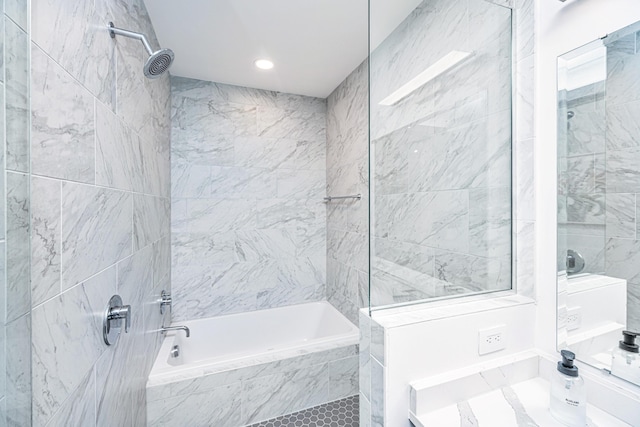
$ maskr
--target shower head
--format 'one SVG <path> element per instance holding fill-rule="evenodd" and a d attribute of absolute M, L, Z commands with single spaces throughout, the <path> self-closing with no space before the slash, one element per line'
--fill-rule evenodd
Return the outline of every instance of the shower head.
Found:
<path fill-rule="evenodd" d="M 150 56 L 145 63 L 143 67 L 144 74 L 147 78 L 154 79 L 160 77 L 163 73 L 169 69 L 174 59 L 174 54 L 172 50 L 168 49 L 160 49 L 154 52 L 151 47 L 145 35 L 140 33 L 130 31 L 118 28 L 114 26 L 113 22 L 109 22 L 109 27 L 110 36 L 113 38 L 118 35 L 140 40 Z"/>
<path fill-rule="evenodd" d="M 567 115 L 568 119 L 572 119 L 575 115 L 574 111 L 571 111 L 571 110 L 567 112 Z"/>
<path fill-rule="evenodd" d="M 160 49 L 159 51 L 153 52 L 145 63 L 143 68 L 144 74 L 147 78 L 153 79 L 157 78 L 169 69 L 174 59 L 174 52 L 170 49 Z"/>

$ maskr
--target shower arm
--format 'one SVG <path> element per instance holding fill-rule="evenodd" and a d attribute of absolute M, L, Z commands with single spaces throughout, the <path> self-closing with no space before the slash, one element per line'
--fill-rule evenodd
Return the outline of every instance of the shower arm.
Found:
<path fill-rule="evenodd" d="M 115 38 L 116 35 L 120 35 L 126 37 L 136 39 L 141 41 L 147 51 L 149 55 L 153 55 L 153 51 L 145 35 L 140 33 L 130 31 L 115 27 L 113 22 L 109 22 L 109 29 L 111 38 Z"/>

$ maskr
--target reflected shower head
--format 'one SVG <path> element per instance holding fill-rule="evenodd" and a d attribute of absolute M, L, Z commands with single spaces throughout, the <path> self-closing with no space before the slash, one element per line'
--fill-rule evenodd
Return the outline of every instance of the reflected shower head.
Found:
<path fill-rule="evenodd" d="M 169 69 L 174 59 L 174 54 L 172 50 L 168 49 L 160 49 L 154 52 L 151 47 L 145 35 L 138 33 L 114 27 L 113 22 L 109 22 L 109 26 L 110 36 L 113 38 L 118 35 L 140 40 L 150 56 L 145 63 L 143 67 L 144 74 L 147 78 L 154 79 L 160 77 L 163 73 Z"/>

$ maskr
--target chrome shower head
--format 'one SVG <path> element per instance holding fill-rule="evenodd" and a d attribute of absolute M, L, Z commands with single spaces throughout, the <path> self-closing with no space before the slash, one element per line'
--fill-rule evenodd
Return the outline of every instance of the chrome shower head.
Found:
<path fill-rule="evenodd" d="M 143 68 L 144 74 L 147 78 L 154 79 L 160 77 L 164 72 L 168 70 L 172 63 L 174 59 L 174 52 L 170 49 L 161 49 L 151 54 L 151 55 L 145 63 Z"/>
<path fill-rule="evenodd" d="M 113 22 L 109 22 L 108 29 L 109 27 L 110 36 L 113 38 L 118 35 L 140 40 L 150 56 L 143 66 L 144 75 L 148 78 L 153 79 L 160 77 L 163 73 L 169 69 L 174 59 L 174 54 L 172 50 L 168 49 L 161 49 L 154 52 L 151 47 L 145 35 L 140 33 L 130 31 L 114 27 Z"/>

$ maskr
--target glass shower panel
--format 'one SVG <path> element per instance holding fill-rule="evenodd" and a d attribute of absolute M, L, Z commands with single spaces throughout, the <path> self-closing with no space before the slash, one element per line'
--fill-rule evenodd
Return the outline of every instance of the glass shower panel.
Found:
<path fill-rule="evenodd" d="M 511 160 L 512 156 L 512 9 L 481 0 L 458 2 L 440 0 L 391 2 L 370 0 L 370 271 L 371 308 L 419 302 L 427 300 L 511 289 L 512 283 L 512 202 Z"/>

